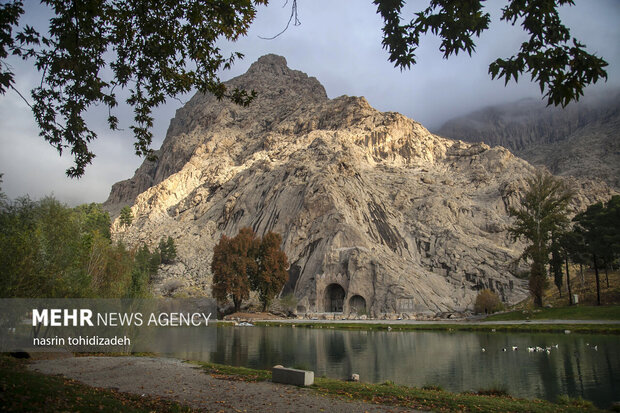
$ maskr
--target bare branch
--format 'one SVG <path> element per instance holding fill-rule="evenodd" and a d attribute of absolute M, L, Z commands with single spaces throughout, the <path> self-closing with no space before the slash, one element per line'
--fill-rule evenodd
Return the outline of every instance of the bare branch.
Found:
<path fill-rule="evenodd" d="M 257 36 L 261 39 L 266 40 L 272 40 L 278 37 L 282 34 L 288 29 L 290 24 L 294 17 L 294 26 L 299 26 L 301 23 L 298 18 L 297 1 L 298 0 L 293 0 L 291 10 L 291 14 L 286 26 L 283 30 L 274 36 L 272 37 L 267 37 Z M 287 0 L 284 6 L 285 7 L 287 3 L 288 5 L 288 0 Z"/>

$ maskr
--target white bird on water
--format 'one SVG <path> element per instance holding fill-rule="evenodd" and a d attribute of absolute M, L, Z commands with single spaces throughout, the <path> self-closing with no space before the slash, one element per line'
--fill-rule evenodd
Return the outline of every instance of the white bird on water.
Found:
<path fill-rule="evenodd" d="M 484 348 L 481 349 L 482 352 L 486 352 L 486 349 Z"/>

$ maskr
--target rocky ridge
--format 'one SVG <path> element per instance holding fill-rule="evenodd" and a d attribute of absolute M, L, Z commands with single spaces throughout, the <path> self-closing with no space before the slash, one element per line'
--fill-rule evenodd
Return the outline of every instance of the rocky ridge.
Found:
<path fill-rule="evenodd" d="M 134 246 L 143 242 L 154 246 L 161 237 L 171 235 L 177 243 L 178 263 L 160 269 L 164 284 L 171 279 L 182 280 L 188 292 L 209 294 L 211 278 L 209 266 L 214 246 L 222 234 L 235 235 L 241 227 L 250 226 L 260 235 L 270 230 L 282 233 L 284 249 L 290 260 L 289 281 L 283 293 L 295 293 L 298 312 L 350 311 L 355 307 L 376 316 L 385 313 L 431 313 L 471 309 L 477 290 L 490 287 L 510 303 L 521 299 L 526 295 L 525 282 L 516 277 L 515 259 L 521 254 L 522 244 L 511 242 L 506 230 L 510 223 L 506 209 L 517 202 L 535 168 L 503 148 L 446 139 L 432 134 L 418 123 L 398 113 L 376 111 L 364 98 L 343 96 L 330 100 L 318 80 L 287 67 L 285 58 L 267 54 L 254 63 L 246 73 L 226 83 L 230 86 L 256 90 L 260 96 L 247 108 L 198 94 L 176 113 L 155 163 L 145 161 L 132 179 L 115 184 L 105 205 L 113 213 L 129 203 L 135 216 L 132 226 L 122 229 L 117 219 L 113 225 L 113 235 Z M 578 193 L 574 206 L 576 210 L 611 194 L 605 184 L 571 180 Z"/>
<path fill-rule="evenodd" d="M 567 108 L 547 107 L 541 100 L 527 99 L 493 107 L 488 107 L 448 121 L 436 132 L 441 136 L 473 142 L 484 142 L 491 146 L 501 145 L 533 164 L 547 167 L 553 174 L 602 180 L 616 190 L 620 190 L 620 90 L 611 88 L 582 98 L 580 102 L 570 104 Z"/>

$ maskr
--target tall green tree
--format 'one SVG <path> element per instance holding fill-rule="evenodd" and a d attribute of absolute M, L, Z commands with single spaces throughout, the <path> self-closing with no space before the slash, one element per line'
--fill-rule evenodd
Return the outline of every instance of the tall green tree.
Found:
<path fill-rule="evenodd" d="M 567 208 L 573 196 L 563 183 L 548 173 L 538 172 L 534 177 L 528 180 L 529 190 L 522 196 L 519 208 L 511 208 L 509 214 L 516 219 L 510 231 L 514 239 L 522 238 L 528 243 L 521 257 L 530 262 L 529 289 L 534 299 L 535 305 L 542 306 L 542 296 L 547 284 L 547 267 L 551 250 L 551 242 L 554 234 L 558 234 L 564 230 L 569 222 L 567 215 Z"/>
<path fill-rule="evenodd" d="M 170 235 L 166 238 L 161 238 L 158 246 L 158 250 L 160 257 L 160 262 L 164 264 L 169 264 L 175 261 L 177 255 L 176 248 L 174 241 Z"/>
<path fill-rule="evenodd" d="M 131 284 L 126 294 L 127 297 L 132 298 L 146 298 L 150 296 L 149 286 L 152 276 L 156 273 L 157 269 L 152 267 L 151 262 L 153 254 L 149 251 L 148 245 L 143 244 L 135 253 L 133 266 L 131 274 Z"/>
<path fill-rule="evenodd" d="M 573 300 L 571 286 L 569 261 L 573 261 L 575 263 L 581 263 L 585 262 L 584 252 L 585 250 L 582 237 L 577 234 L 574 230 L 568 231 L 561 234 L 558 241 L 560 248 L 562 258 L 563 256 L 566 273 L 567 288 L 568 292 L 569 305 L 574 305 Z"/>
<path fill-rule="evenodd" d="M 564 274 L 563 272 L 564 258 L 559 240 L 557 237 L 554 237 L 551 242 L 550 250 L 551 254 L 550 265 L 550 269 L 554 279 L 554 283 L 558 290 L 560 298 L 562 295 L 562 290 Z"/>
<path fill-rule="evenodd" d="M 575 226 L 574 230 L 577 235 L 581 237 L 581 244 L 588 255 L 595 272 L 596 285 L 597 289 L 597 304 L 601 306 L 600 285 L 600 276 L 599 272 L 601 265 L 605 265 L 609 262 L 615 260 L 620 254 L 620 214 L 619 210 L 620 202 L 620 196 L 616 195 L 606 203 L 601 202 L 591 205 L 583 212 L 574 217 Z"/>
<path fill-rule="evenodd" d="M 599 270 L 601 262 L 600 258 L 601 252 L 604 248 L 602 238 L 600 235 L 604 207 L 602 203 L 597 203 L 590 206 L 583 212 L 574 217 L 576 233 L 580 235 L 586 250 L 590 256 L 591 262 L 595 271 L 595 275 L 597 294 L 597 304 L 601 305 L 600 288 L 600 281 Z"/>
<path fill-rule="evenodd" d="M 230 238 L 224 235 L 214 249 L 211 266 L 211 270 L 213 275 L 212 294 L 220 303 L 226 302 L 228 298 L 232 298 L 235 312 L 239 311 L 243 301 L 249 298 L 250 288 L 250 279 L 254 277 L 258 269 L 257 258 L 260 242 L 251 228 L 242 228 L 237 236 Z"/>
<path fill-rule="evenodd" d="M 251 279 L 252 289 L 258 292 L 260 301 L 263 305 L 263 311 L 265 311 L 275 296 L 281 292 L 288 279 L 288 260 L 286 254 L 281 250 L 282 239 L 281 235 L 273 232 L 269 232 L 263 236 L 260 244 L 257 258 L 258 262 L 258 269 L 255 274 Z"/>
<path fill-rule="evenodd" d="M 148 295 L 150 276 L 154 270 L 146 256 L 149 250 L 130 251 L 120 243 L 112 243 L 109 232 L 109 216 L 98 205 L 92 204 L 70 208 L 49 196 L 37 202 L 24 197 L 14 201 L 3 201 L 0 208 L 0 297 L 42 298 L 115 297 L 143 297 Z"/>
<path fill-rule="evenodd" d="M 617 261 L 620 256 L 620 195 L 615 195 L 608 201 L 605 204 L 604 210 L 602 212 L 600 233 L 599 234 L 602 238 L 602 245 L 601 256 L 604 266 L 606 278 L 607 288 L 610 288 L 608 273 L 610 267 Z"/>
<path fill-rule="evenodd" d="M 82 234 L 88 234 L 97 231 L 107 239 L 111 239 L 111 221 L 109 213 L 103 209 L 102 204 L 92 203 L 90 204 L 86 204 L 80 205 L 74 208 L 74 212 L 78 221 Z"/>
<path fill-rule="evenodd" d="M 133 221 L 133 215 L 130 207 L 128 206 L 124 206 L 121 210 L 119 220 L 120 220 L 120 224 L 122 227 L 126 227 L 131 225 Z"/>

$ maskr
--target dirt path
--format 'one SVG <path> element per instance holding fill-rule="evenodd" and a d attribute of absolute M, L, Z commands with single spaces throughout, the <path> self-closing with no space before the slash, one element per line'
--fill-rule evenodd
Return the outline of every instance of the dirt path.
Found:
<path fill-rule="evenodd" d="M 30 365 L 31 369 L 47 374 L 59 374 L 82 382 L 88 385 L 106 388 L 114 388 L 119 391 L 149 396 L 162 396 L 210 412 L 327 412 L 331 413 L 376 412 L 406 412 L 413 411 L 404 408 L 347 401 L 321 396 L 308 389 L 266 382 L 252 383 L 217 379 L 206 373 L 196 366 L 174 359 L 138 357 L 80 357 L 52 360 L 42 360 L 34 362 Z"/>

